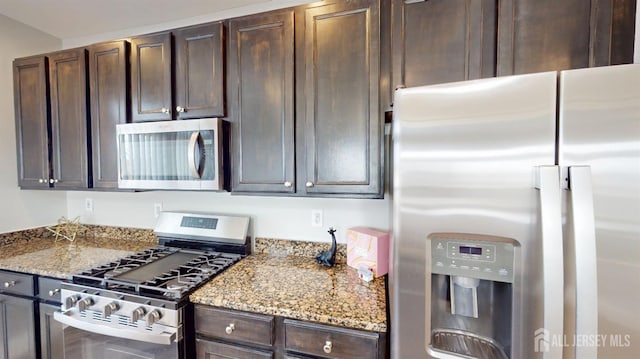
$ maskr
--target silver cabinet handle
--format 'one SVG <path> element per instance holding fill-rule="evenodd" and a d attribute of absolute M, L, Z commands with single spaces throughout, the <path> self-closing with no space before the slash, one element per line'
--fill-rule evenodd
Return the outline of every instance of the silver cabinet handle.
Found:
<path fill-rule="evenodd" d="M 8 281 L 4 283 L 4 287 L 7 288 L 9 288 L 15 286 L 17 282 L 14 280 L 10 281 Z"/>
<path fill-rule="evenodd" d="M 235 329 L 235 325 L 232 323 L 230 323 L 225 329 L 225 333 L 229 335 L 232 334 Z"/>
<path fill-rule="evenodd" d="M 572 225 L 571 233 L 574 237 L 564 239 L 569 246 L 565 250 L 574 258 L 572 271 L 575 276 L 575 334 L 580 336 L 587 335 L 596 335 L 598 331 L 597 264 L 595 226 L 592 183 L 591 178 L 591 170 L 589 166 L 571 166 L 568 170 L 568 183 L 570 206 L 570 211 L 568 215 L 572 218 L 566 221 Z M 597 358 L 597 346 L 576 346 L 575 351 L 576 358 Z"/>
<path fill-rule="evenodd" d="M 48 295 L 52 297 L 56 296 L 60 291 L 60 289 L 58 288 L 51 290 L 48 291 Z"/>
<path fill-rule="evenodd" d="M 292 187 L 292 183 L 290 181 L 286 181 L 285 183 L 284 181 L 284 186 L 288 188 Z"/>
<path fill-rule="evenodd" d="M 164 108 L 164 106 L 161 110 L 162 113 L 169 114 L 171 110 L 167 108 Z"/>
<path fill-rule="evenodd" d="M 543 327 L 552 335 L 563 335 L 564 305 L 564 282 L 562 274 L 564 270 L 561 199 L 560 184 L 560 174 L 558 166 L 539 166 L 538 170 L 537 187 L 539 189 L 542 254 L 543 261 L 542 265 L 543 285 Z M 543 354 L 543 359 L 562 358 L 563 350 L 562 346 L 550 346 L 549 350 Z"/>
<path fill-rule="evenodd" d="M 40 183 L 45 183 L 46 181 L 46 180 L 41 178 L 37 181 Z"/>
<path fill-rule="evenodd" d="M 309 181 L 307 182 L 305 183 L 307 184 L 305 184 L 307 188 L 310 188 L 314 186 L 313 182 Z"/>
<path fill-rule="evenodd" d="M 49 183 L 52 184 L 54 183 L 54 179 L 52 177 L 50 180 L 49 178 Z"/>
<path fill-rule="evenodd" d="M 180 106 L 176 106 L 176 110 L 179 114 L 180 113 L 186 112 L 186 109 L 184 107 Z"/>
<path fill-rule="evenodd" d="M 326 341 L 324 346 L 323 347 L 323 351 L 328 354 L 331 353 L 332 349 L 332 342 L 330 341 Z"/>

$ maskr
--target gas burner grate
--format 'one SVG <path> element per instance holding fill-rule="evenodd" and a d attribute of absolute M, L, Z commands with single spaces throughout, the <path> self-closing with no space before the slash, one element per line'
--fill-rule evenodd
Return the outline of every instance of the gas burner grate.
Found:
<path fill-rule="evenodd" d="M 181 249 L 173 247 L 158 246 L 82 272 L 72 276 L 73 283 L 86 285 L 114 290 L 122 292 L 153 297 L 178 300 L 210 279 L 241 259 L 243 255 L 230 253 L 208 252 Z"/>

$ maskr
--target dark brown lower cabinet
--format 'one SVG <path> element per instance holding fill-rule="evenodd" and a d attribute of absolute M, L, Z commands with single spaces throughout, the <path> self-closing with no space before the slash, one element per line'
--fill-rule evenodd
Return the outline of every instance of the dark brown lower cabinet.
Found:
<path fill-rule="evenodd" d="M 233 345 L 215 341 L 210 341 L 201 339 L 197 339 L 196 342 L 197 358 L 200 359 L 234 358 L 259 359 L 273 359 L 273 353 L 269 351 L 260 350 L 242 346 Z"/>
<path fill-rule="evenodd" d="M 63 327 L 64 325 L 54 320 L 53 313 L 60 310 L 60 304 L 54 304 L 40 303 L 39 306 L 40 319 L 39 317 L 40 329 L 40 337 L 41 359 L 57 359 L 64 358 Z"/>
<path fill-rule="evenodd" d="M 198 359 L 228 358 L 247 359 L 287 358 L 294 359 L 314 358 L 341 359 L 383 359 L 387 357 L 387 342 L 386 333 L 371 332 L 283 318 L 276 316 L 250 313 L 201 305 L 195 305 L 196 347 Z"/>
<path fill-rule="evenodd" d="M 0 283 L 4 283 L 3 288 L 0 292 L 0 359 L 32 359 L 37 357 L 36 336 L 36 311 L 35 306 L 36 300 L 32 298 L 35 292 L 34 278 L 32 275 L 12 272 L 8 271 L 0 271 Z"/>

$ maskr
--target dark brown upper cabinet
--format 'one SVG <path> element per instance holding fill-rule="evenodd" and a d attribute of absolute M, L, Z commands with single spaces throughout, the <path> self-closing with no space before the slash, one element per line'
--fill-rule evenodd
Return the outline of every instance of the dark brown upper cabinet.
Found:
<path fill-rule="evenodd" d="M 298 8 L 296 15 L 296 77 L 297 93 L 301 95 L 296 98 L 297 123 L 297 189 L 299 194 L 381 198 L 383 194 L 383 118 L 380 108 L 381 83 L 380 78 L 381 49 L 380 2 L 372 0 L 353 0 L 315 7 Z"/>
<path fill-rule="evenodd" d="M 171 32 L 136 37 L 131 40 L 132 48 L 131 58 L 132 94 L 132 121 L 136 122 L 209 117 L 225 117 L 224 88 L 224 66 L 223 62 L 224 30 L 222 22 L 218 22 L 175 30 L 175 58 L 173 54 L 173 36 Z"/>
<path fill-rule="evenodd" d="M 432 0 L 426 1 L 404 0 L 392 0 L 392 36 L 393 82 L 394 88 L 401 86 L 409 87 L 489 77 L 495 77 L 497 0 Z"/>
<path fill-rule="evenodd" d="M 178 119 L 214 117 L 224 117 L 225 113 L 223 52 L 224 40 L 224 28 L 221 22 L 181 29 L 175 32 L 177 66 L 175 96 L 176 94 L 176 104 L 175 109 Z"/>
<path fill-rule="evenodd" d="M 173 120 L 172 78 L 173 74 L 172 55 L 172 33 L 165 33 L 136 37 L 131 39 L 132 50 L 131 54 L 132 122 L 168 120 Z"/>
<path fill-rule="evenodd" d="M 230 115 L 232 121 L 233 151 L 233 179 L 232 190 L 236 192 L 260 192 L 291 193 L 295 191 L 294 104 L 294 14 L 293 10 L 282 11 L 232 20 L 229 23 L 229 52 L 228 56 Z"/>
<path fill-rule="evenodd" d="M 44 56 L 37 56 L 29 58 L 17 59 L 13 61 L 14 90 L 14 102 L 17 150 L 18 184 L 21 188 L 49 188 L 50 171 L 49 160 L 49 114 L 48 59 Z"/>
<path fill-rule="evenodd" d="M 51 151 L 52 175 L 50 180 L 56 188 L 65 189 L 79 189 L 92 187 L 91 181 L 89 128 L 87 112 L 87 57 L 85 49 L 74 49 L 57 52 L 49 55 L 49 66 L 51 106 Z"/>
<path fill-rule="evenodd" d="M 635 12 L 636 1 L 620 0 L 565 0 L 561 1 L 549 0 L 501 0 L 499 6 L 497 75 L 507 75 L 628 63 L 633 61 L 633 47 Z"/>
<path fill-rule="evenodd" d="M 116 124 L 128 123 L 129 111 L 129 80 L 128 75 L 129 43 L 125 41 L 116 41 L 89 46 L 89 79 L 91 114 L 91 125 L 93 181 L 93 187 L 103 189 L 117 189 L 117 149 Z"/>

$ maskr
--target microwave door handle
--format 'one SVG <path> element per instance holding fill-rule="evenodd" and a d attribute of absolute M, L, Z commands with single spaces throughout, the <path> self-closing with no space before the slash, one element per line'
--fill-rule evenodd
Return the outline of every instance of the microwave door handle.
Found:
<path fill-rule="evenodd" d="M 596 241 L 591 170 L 589 166 L 570 166 L 568 172 L 568 185 L 570 205 L 569 215 L 572 217 L 567 221 L 571 224 L 570 231 L 572 236 L 571 247 L 566 249 L 570 252 L 574 259 L 575 283 L 575 335 L 580 336 L 595 336 L 598 332 L 597 256 L 596 251 Z M 597 346 L 576 346 L 575 353 L 575 358 L 595 358 L 597 354 Z"/>
<path fill-rule="evenodd" d="M 200 169 L 200 156 L 196 156 L 196 149 L 201 154 L 202 146 L 202 142 L 201 137 L 199 131 L 194 131 L 191 135 L 189 142 L 188 151 L 188 163 L 191 173 L 193 177 L 199 179 L 201 178 Z"/>
<path fill-rule="evenodd" d="M 562 226 L 561 193 L 559 179 L 560 175 L 558 166 L 538 166 L 537 187 L 539 191 L 543 265 L 543 327 L 535 331 L 535 345 L 539 345 L 539 350 L 544 352 L 542 359 L 561 359 L 563 354 L 563 347 L 551 345 L 550 335 L 562 336 L 564 330 L 563 322 L 564 314 L 564 285 L 563 276 L 564 268 Z"/>

